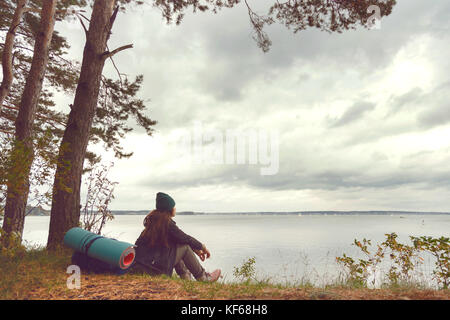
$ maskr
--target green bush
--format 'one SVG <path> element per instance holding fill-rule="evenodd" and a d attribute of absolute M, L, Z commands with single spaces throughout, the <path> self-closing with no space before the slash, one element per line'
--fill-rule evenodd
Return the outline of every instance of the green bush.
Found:
<path fill-rule="evenodd" d="M 435 264 L 436 267 L 433 271 L 434 276 L 439 285 L 441 284 L 444 289 L 449 289 L 450 279 L 450 239 L 445 237 L 433 238 L 428 236 L 416 237 L 410 237 L 414 244 L 414 247 L 420 250 L 427 251 L 436 259 Z"/>
<path fill-rule="evenodd" d="M 238 267 L 234 267 L 233 275 L 237 278 L 238 278 L 248 283 L 252 280 L 256 280 L 256 274 L 255 265 L 256 261 L 255 257 L 251 257 L 246 261 L 243 262 L 242 266 Z"/>
<path fill-rule="evenodd" d="M 6 234 L 6 232 L 0 227 L 0 256 L 5 258 L 9 257 L 10 258 L 18 256 L 22 256 L 26 252 L 26 248 L 22 244 L 22 240 L 20 235 L 14 232 L 10 234 Z"/>
<path fill-rule="evenodd" d="M 385 276 L 388 280 L 389 284 L 395 286 L 400 284 L 411 283 L 412 279 L 412 274 L 416 267 L 423 264 L 423 259 L 420 254 L 426 252 L 430 253 L 436 260 L 435 264 L 436 268 L 432 271 L 439 287 L 447 289 L 450 281 L 450 243 L 449 238 L 417 237 L 409 236 L 414 245 L 401 244 L 397 241 L 398 235 L 393 233 L 385 234 L 386 240 L 377 246 L 377 250 L 373 253 L 368 250 L 371 245 L 371 241 L 366 239 L 359 241 L 355 239 L 353 244 L 360 249 L 367 259 L 360 259 L 356 260 L 348 256 L 344 253 L 342 257 L 337 257 L 336 261 L 343 266 L 347 274 L 347 283 L 360 286 L 367 287 L 370 276 L 374 274 L 386 257 L 389 257 L 390 263 L 390 267 Z M 371 283 L 375 284 L 375 276 Z"/>

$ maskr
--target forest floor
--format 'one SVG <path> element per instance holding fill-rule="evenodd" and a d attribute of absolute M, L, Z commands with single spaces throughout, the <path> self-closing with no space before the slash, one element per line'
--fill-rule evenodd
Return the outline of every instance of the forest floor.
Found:
<path fill-rule="evenodd" d="M 232 300 L 236 299 L 243 300 L 367 300 L 450 300 L 450 290 L 439 290 L 423 289 L 411 286 L 395 287 L 380 289 L 372 289 L 339 285 L 325 287 L 276 285 L 268 283 L 243 282 L 237 283 L 224 283 L 220 281 L 212 283 L 182 280 L 177 277 L 155 276 L 136 274 L 115 275 L 111 274 L 81 274 L 80 281 L 80 289 L 67 289 L 67 281 L 70 276 L 66 271 L 70 263 L 70 252 L 50 253 L 44 250 L 35 250 L 30 252 L 18 252 L 0 253 L 0 299 L 27 300 L 164 300 Z"/>
<path fill-rule="evenodd" d="M 42 286 L 32 288 L 22 299 L 43 299 L 50 300 L 54 299 L 95 300 L 183 300 L 232 300 L 236 299 L 243 300 L 269 300 L 273 299 L 280 300 L 450 300 L 450 290 L 423 290 L 411 288 L 383 289 L 352 288 L 338 287 L 321 288 L 307 287 L 283 287 L 264 284 L 245 284 L 203 283 L 163 277 L 156 277 L 132 275 L 88 275 L 82 276 L 80 289 L 68 290 L 65 284 L 68 275 L 64 275 L 60 278 L 64 285 L 48 287 Z"/>

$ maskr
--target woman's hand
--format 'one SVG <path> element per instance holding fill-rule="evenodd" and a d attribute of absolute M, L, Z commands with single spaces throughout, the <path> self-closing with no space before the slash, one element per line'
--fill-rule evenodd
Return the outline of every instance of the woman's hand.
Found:
<path fill-rule="evenodd" d="M 194 250 L 194 252 L 198 255 L 201 260 L 202 261 L 206 260 L 205 259 L 210 257 L 211 255 L 209 251 L 204 244 L 202 247 L 202 249 L 198 250 Z"/>
<path fill-rule="evenodd" d="M 202 261 L 206 260 L 205 259 L 205 253 L 204 255 L 203 250 L 193 250 L 199 257 L 201 260 Z"/>
<path fill-rule="evenodd" d="M 202 251 L 205 255 L 206 253 L 206 258 L 209 258 L 211 255 L 209 251 L 203 243 Z"/>

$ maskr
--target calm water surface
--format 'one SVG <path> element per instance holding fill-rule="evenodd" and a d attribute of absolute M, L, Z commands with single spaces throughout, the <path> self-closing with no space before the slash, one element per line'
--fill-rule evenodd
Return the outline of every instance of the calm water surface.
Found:
<path fill-rule="evenodd" d="M 335 257 L 345 254 L 356 257 L 359 253 L 352 244 L 354 239 L 371 239 L 373 243 L 382 242 L 385 238 L 384 234 L 394 232 L 398 234 L 400 242 L 410 243 L 408 236 L 450 236 L 450 215 L 362 215 L 358 216 L 336 215 L 304 216 L 272 215 L 229 215 L 216 215 L 176 216 L 175 220 L 181 229 L 205 244 L 213 256 L 202 264 L 208 271 L 221 267 L 224 277 L 223 281 L 235 281 L 233 274 L 234 267 L 239 266 L 250 257 L 255 257 L 257 274 L 260 279 L 270 279 L 274 282 L 300 283 L 303 277 L 316 284 L 328 283 L 335 279 L 340 269 L 335 262 Z M 135 216 L 117 215 L 113 221 L 107 223 L 104 229 L 104 235 L 123 241 L 134 243 L 142 230 L 144 216 Z M 27 217 L 24 232 L 24 241 L 36 245 L 45 245 L 48 234 L 49 217 Z M 430 259 L 426 259 L 422 271 L 430 273 L 434 262 Z"/>

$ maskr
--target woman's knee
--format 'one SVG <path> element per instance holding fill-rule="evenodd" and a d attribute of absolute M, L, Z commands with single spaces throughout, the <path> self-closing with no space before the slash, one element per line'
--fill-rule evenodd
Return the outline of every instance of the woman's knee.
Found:
<path fill-rule="evenodd" d="M 176 256 L 175 263 L 177 263 L 185 257 L 185 255 L 190 251 L 188 250 L 192 250 L 189 245 L 185 244 L 177 244 L 176 252 Z"/>
<path fill-rule="evenodd" d="M 183 252 L 184 253 L 190 250 L 192 250 L 188 244 L 177 244 L 177 251 Z"/>

